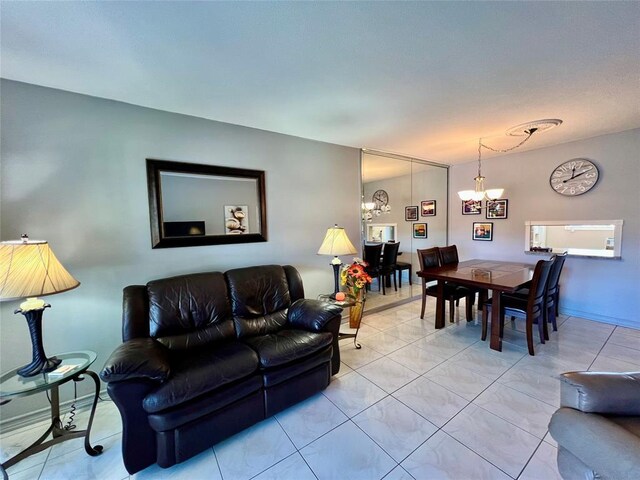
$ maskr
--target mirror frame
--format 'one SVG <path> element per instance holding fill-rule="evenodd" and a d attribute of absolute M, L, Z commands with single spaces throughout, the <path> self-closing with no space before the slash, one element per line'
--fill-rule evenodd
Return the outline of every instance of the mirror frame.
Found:
<path fill-rule="evenodd" d="M 265 171 L 180 162 L 151 159 L 146 159 L 148 195 L 152 244 L 152 248 L 170 248 L 196 246 L 263 242 L 267 241 L 267 221 L 265 191 Z M 164 236 L 161 174 L 162 172 L 208 175 L 219 177 L 242 178 L 255 179 L 260 213 L 260 232 L 237 235 L 215 235 L 172 237 Z"/>

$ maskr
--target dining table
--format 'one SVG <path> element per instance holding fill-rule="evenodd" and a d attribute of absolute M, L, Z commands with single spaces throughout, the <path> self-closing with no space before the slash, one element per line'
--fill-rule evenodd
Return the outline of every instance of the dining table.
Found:
<path fill-rule="evenodd" d="M 437 294 L 435 320 L 435 329 L 445 328 L 445 309 L 444 286 L 448 282 L 463 286 L 474 287 L 484 291 L 491 291 L 492 295 L 490 348 L 501 352 L 502 346 L 502 339 L 500 334 L 501 318 L 501 293 L 511 293 L 530 284 L 535 266 L 530 264 L 506 261 L 474 259 L 452 264 L 430 268 L 417 272 L 418 276 L 428 281 L 437 280 Z"/>

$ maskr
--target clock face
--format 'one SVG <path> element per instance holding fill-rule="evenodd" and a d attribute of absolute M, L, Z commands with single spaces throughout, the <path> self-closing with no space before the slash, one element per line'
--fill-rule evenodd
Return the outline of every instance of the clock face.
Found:
<path fill-rule="evenodd" d="M 561 195 L 570 196 L 575 196 L 583 194 L 587 192 L 595 186 L 599 178 L 599 172 L 597 166 L 589 160 L 577 158 L 564 163 L 555 168 L 550 177 L 550 185 L 553 190 Z"/>
<path fill-rule="evenodd" d="M 378 190 L 372 195 L 372 200 L 376 205 L 379 209 L 379 207 L 387 205 L 389 200 L 387 192 L 384 190 Z"/>

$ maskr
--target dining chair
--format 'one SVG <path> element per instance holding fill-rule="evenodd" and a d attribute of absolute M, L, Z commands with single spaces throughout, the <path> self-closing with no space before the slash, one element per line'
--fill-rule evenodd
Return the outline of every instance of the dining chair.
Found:
<path fill-rule="evenodd" d="M 449 319 L 452 324 L 454 321 L 455 302 L 460 298 L 467 297 L 466 306 L 466 317 L 467 321 L 473 320 L 472 309 L 472 301 L 470 297 L 471 293 L 469 289 L 449 283 L 445 283 L 444 290 L 444 298 L 449 301 Z M 419 249 L 417 250 L 421 271 L 441 266 L 440 262 L 439 247 L 434 247 L 427 249 Z M 427 287 L 425 278 L 422 278 L 422 302 L 420 318 L 423 319 L 426 305 L 426 296 L 437 297 L 437 284 Z"/>
<path fill-rule="evenodd" d="M 545 311 L 546 317 L 545 321 L 552 324 L 553 330 L 557 332 L 557 323 L 559 296 L 559 279 L 567 256 L 567 251 L 551 257 L 553 264 L 549 275 L 546 294 L 546 309 Z M 516 296 L 521 298 L 529 296 L 529 288 L 524 288 L 518 290 L 512 294 L 507 294 L 510 296 Z M 512 321 L 516 318 L 512 315 L 511 319 Z"/>
<path fill-rule="evenodd" d="M 439 253 L 440 265 L 458 264 L 459 262 L 458 250 L 456 244 L 439 248 Z M 486 290 L 473 287 L 466 286 L 460 288 L 465 288 L 469 291 L 467 297 L 472 299 L 471 304 L 472 306 L 475 302 L 475 294 L 479 293 L 479 303 L 478 308 L 481 309 L 483 300 L 487 298 L 488 294 Z M 459 306 L 459 301 L 461 297 L 456 300 L 456 306 Z"/>
<path fill-rule="evenodd" d="M 365 270 L 372 278 L 376 278 L 378 281 L 378 290 L 380 291 L 381 286 L 380 271 L 380 262 L 383 245 L 381 244 L 371 244 L 369 245 L 365 244 L 364 249 L 364 261 L 368 264 L 365 268 Z M 365 286 L 369 291 L 370 287 L 370 283 Z"/>
<path fill-rule="evenodd" d="M 400 243 L 401 242 L 388 242 L 384 244 L 382 252 L 382 258 L 380 268 L 380 275 L 382 278 L 382 289 L 383 295 L 386 295 L 386 288 L 385 290 L 386 279 L 393 275 L 394 290 L 397 291 L 396 272 L 396 265 Z"/>
<path fill-rule="evenodd" d="M 533 276 L 529 290 L 529 294 L 527 298 L 505 295 L 501 295 L 500 330 L 500 336 L 503 337 L 504 323 L 504 318 L 507 313 L 511 316 L 525 318 L 526 322 L 526 331 L 528 350 L 530 355 L 534 356 L 533 331 L 533 323 L 537 323 L 541 343 L 545 344 L 545 338 L 549 338 L 546 329 L 546 317 L 545 313 L 546 307 L 546 291 L 550 272 L 553 264 L 553 260 L 541 260 L 536 263 Z M 492 309 L 493 298 L 485 303 L 482 313 L 482 341 L 486 340 L 487 334 L 488 319 Z"/>

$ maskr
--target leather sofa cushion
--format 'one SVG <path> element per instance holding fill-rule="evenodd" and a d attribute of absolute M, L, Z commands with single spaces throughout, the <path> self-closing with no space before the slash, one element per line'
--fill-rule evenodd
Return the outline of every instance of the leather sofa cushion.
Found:
<path fill-rule="evenodd" d="M 291 300 L 286 273 L 282 266 L 276 265 L 260 266 L 235 269 L 227 271 L 225 275 L 229 289 L 229 296 L 237 334 L 239 338 L 275 332 L 280 329 L 286 322 L 286 309 L 291 305 Z"/>
<path fill-rule="evenodd" d="M 252 349 L 242 343 L 234 341 L 210 347 L 188 350 L 174 351 L 171 357 L 171 374 L 168 380 L 147 395 L 143 401 L 143 408 L 148 413 L 155 413 L 181 404 L 213 390 L 253 374 L 258 368 L 258 357 Z"/>
<path fill-rule="evenodd" d="M 327 332 L 320 332 L 318 333 L 301 330 L 283 330 L 271 334 L 247 338 L 243 340 L 257 352 L 261 369 L 266 369 L 275 367 L 297 361 L 320 351 L 331 345 L 333 337 L 331 333 Z"/>
<path fill-rule="evenodd" d="M 331 362 L 333 347 L 327 347 L 312 355 L 302 360 L 299 360 L 294 363 L 262 371 L 262 375 L 264 386 L 267 389 L 284 382 L 295 377 L 301 376 L 305 376 L 307 372 L 315 368 L 324 363 Z"/>
<path fill-rule="evenodd" d="M 173 277 L 149 282 L 146 287 L 149 300 L 149 334 L 171 349 L 190 348 L 225 339 L 232 339 L 235 335 L 231 318 L 231 310 L 224 275 L 219 272 L 210 272 Z"/>

